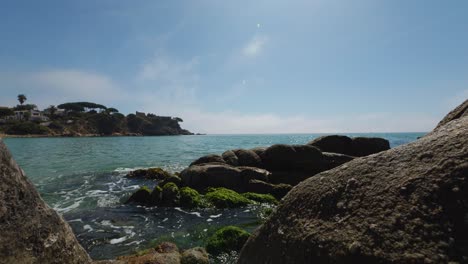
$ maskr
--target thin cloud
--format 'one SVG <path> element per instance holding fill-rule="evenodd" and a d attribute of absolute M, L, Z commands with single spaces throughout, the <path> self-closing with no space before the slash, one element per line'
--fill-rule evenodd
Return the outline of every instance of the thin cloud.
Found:
<path fill-rule="evenodd" d="M 242 50 L 242 54 L 247 57 L 254 57 L 260 54 L 263 50 L 268 41 L 268 37 L 266 36 L 261 35 L 257 35 L 250 39 L 249 41 L 244 47 Z"/>

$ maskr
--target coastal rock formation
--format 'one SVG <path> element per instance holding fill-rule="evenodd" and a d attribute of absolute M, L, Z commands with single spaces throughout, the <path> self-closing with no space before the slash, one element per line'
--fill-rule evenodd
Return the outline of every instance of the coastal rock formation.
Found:
<path fill-rule="evenodd" d="M 390 149 L 389 141 L 385 139 L 381 138 L 363 137 L 357 137 L 351 138 L 346 136 L 340 135 L 331 135 L 327 136 L 320 137 L 308 143 L 308 145 L 314 146 L 325 152 L 330 152 L 343 154 L 351 156 L 361 157 L 369 155 Z"/>
<path fill-rule="evenodd" d="M 202 164 L 211 163 L 219 163 L 224 164 L 226 163 L 224 159 L 221 156 L 213 154 L 211 154 L 209 155 L 203 156 L 194 161 L 190 164 L 190 166 Z"/>
<path fill-rule="evenodd" d="M 319 172 L 330 169 L 352 160 L 354 157 L 342 154 L 321 152 L 317 147 L 306 145 L 290 145 L 279 144 L 264 148 L 258 148 L 251 150 L 238 149 L 236 150 L 229 150 L 220 155 L 208 155 L 200 158 L 195 161 L 186 169 L 179 174 L 182 180 L 182 185 L 201 191 L 209 187 L 223 187 L 242 192 L 252 189 L 249 182 L 252 180 L 257 180 L 271 184 L 284 184 L 295 185 Z M 276 197 L 282 191 L 273 193 Z M 272 188 L 261 188 L 263 190 Z"/>
<path fill-rule="evenodd" d="M 42 200 L 35 188 L 29 181 L 13 159 L 3 142 L 0 140 L 0 263 L 90 263 L 91 261 L 88 255 L 78 242 L 75 237 L 69 225 L 53 210 Z"/>
<path fill-rule="evenodd" d="M 200 165 L 193 165 L 182 171 L 180 175 L 184 186 L 188 186 L 197 190 L 202 191 L 209 187 L 225 187 L 240 192 L 244 191 L 249 180 L 255 179 L 264 180 L 268 178 L 269 172 L 262 169 L 251 167 L 235 167 L 225 164 L 202 164 Z"/>
<path fill-rule="evenodd" d="M 336 168 L 320 173 L 302 182 L 287 194 L 278 208 L 262 226 L 256 230 L 242 249 L 238 263 L 449 263 L 468 263 L 468 117 L 456 113 L 449 122 L 415 142 L 370 156 L 356 159 Z"/>
<path fill-rule="evenodd" d="M 451 121 L 465 116 L 468 116 L 468 99 L 461 104 L 449 113 L 440 121 L 435 129 L 436 130 Z"/>

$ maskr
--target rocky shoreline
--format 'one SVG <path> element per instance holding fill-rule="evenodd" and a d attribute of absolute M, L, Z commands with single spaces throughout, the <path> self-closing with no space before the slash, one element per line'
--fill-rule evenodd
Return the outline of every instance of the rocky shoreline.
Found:
<path fill-rule="evenodd" d="M 98 263 L 209 263 L 209 259 L 223 251 L 240 251 L 239 263 L 468 263 L 468 100 L 447 115 L 432 132 L 412 143 L 391 149 L 384 138 L 351 138 L 344 136 L 329 136 L 318 138 L 304 145 L 275 145 L 265 148 L 229 150 L 219 155 L 214 154 L 199 158 L 178 174 L 171 174 L 158 169 L 139 170 L 128 174 L 129 178 L 150 178 L 158 182 L 153 190 L 142 187 L 127 201 L 147 206 L 218 207 L 242 206 L 252 202 L 279 204 L 263 224 L 251 235 L 236 227 L 223 228 L 214 233 L 205 248 L 179 250 L 175 244 L 164 243 L 140 253 Z M 14 161 L 4 145 L 0 143 L 1 172 L 0 193 L 0 261 L 24 263 L 91 263 L 92 261 L 76 240 L 67 223 L 55 212 L 46 205 Z"/>

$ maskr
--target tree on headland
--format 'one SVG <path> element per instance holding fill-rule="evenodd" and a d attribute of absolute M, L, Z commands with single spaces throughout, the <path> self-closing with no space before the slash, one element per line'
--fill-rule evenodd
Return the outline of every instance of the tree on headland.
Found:
<path fill-rule="evenodd" d="M 106 111 L 108 113 L 119 113 L 119 111 L 115 108 L 114 108 L 110 107 L 112 108 L 107 108 Z"/>
<path fill-rule="evenodd" d="M 57 109 L 54 105 L 50 105 L 47 109 L 44 110 L 49 113 L 50 116 L 54 116 L 57 111 Z"/>
<path fill-rule="evenodd" d="M 0 107 L 0 118 L 6 117 L 9 116 L 14 115 L 14 111 L 12 109 L 4 107 Z"/>
<path fill-rule="evenodd" d="M 37 105 L 33 104 L 25 104 L 21 105 L 18 105 L 13 108 L 14 111 L 25 111 L 37 109 Z"/>
<path fill-rule="evenodd" d="M 23 105 L 23 104 L 27 99 L 27 97 L 23 94 L 19 94 L 17 97 L 17 98 L 21 105 Z"/>

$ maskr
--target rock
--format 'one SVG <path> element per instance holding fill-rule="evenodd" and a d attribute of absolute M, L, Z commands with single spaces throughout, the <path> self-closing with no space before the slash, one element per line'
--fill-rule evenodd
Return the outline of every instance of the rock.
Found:
<path fill-rule="evenodd" d="M 266 181 L 266 183 L 269 179 L 268 178 L 271 173 L 267 170 L 253 167 L 239 167 L 237 168 L 241 170 L 240 175 L 242 182 L 243 186 L 246 186 L 250 180 L 257 180 Z"/>
<path fill-rule="evenodd" d="M 369 156 L 356 159 L 338 167 L 321 173 L 304 181 L 298 185 L 284 197 L 281 204 L 263 225 L 250 238 L 242 250 L 238 263 L 449 263 L 463 263 L 468 261 L 467 240 L 468 242 L 468 147 L 468 117 L 464 116 L 448 123 L 415 142 Z"/>
<path fill-rule="evenodd" d="M 190 249 L 186 250 L 182 253 L 181 264 L 209 264 L 209 259 L 208 254 L 205 249 L 200 247 Z"/>
<path fill-rule="evenodd" d="M 338 153 L 347 155 L 352 156 L 356 156 L 360 157 L 365 156 L 383 151 L 390 149 L 390 146 L 388 140 L 381 138 L 362 137 L 350 138 L 346 136 L 340 135 L 329 135 L 320 137 L 308 143 L 310 145 L 317 147 L 324 152 Z"/>
<path fill-rule="evenodd" d="M 151 199 L 151 191 L 148 187 L 144 186 L 143 186 L 129 197 L 129 199 L 125 202 L 128 203 L 147 204 L 149 204 Z"/>
<path fill-rule="evenodd" d="M 218 208 L 232 208 L 244 206 L 252 203 L 253 202 L 238 193 L 232 190 L 224 188 L 212 188 L 206 193 L 205 198 L 212 204 Z"/>
<path fill-rule="evenodd" d="M 158 181 L 158 185 L 162 187 L 163 186 L 166 184 L 171 182 L 179 186 L 181 185 L 182 181 L 180 177 L 175 175 L 171 175 L 170 177 L 164 179 L 159 182 Z"/>
<path fill-rule="evenodd" d="M 468 116 L 468 99 L 461 104 L 449 113 L 440 121 L 435 129 L 436 130 L 451 121 L 454 120 L 458 119 L 462 117 Z"/>
<path fill-rule="evenodd" d="M 149 204 L 154 206 L 159 205 L 162 203 L 162 199 L 163 191 L 161 186 L 157 185 L 153 190 L 150 195 L 149 202 Z"/>
<path fill-rule="evenodd" d="M 173 176 L 172 174 L 160 168 L 151 168 L 147 169 L 138 169 L 131 172 L 126 175 L 126 177 L 131 178 L 142 178 L 146 179 L 163 180 L 167 178 L 169 178 Z"/>
<path fill-rule="evenodd" d="M 238 166 L 260 167 L 261 167 L 262 160 L 261 159 L 254 151 L 250 150 L 240 149 L 238 149 L 233 151 L 237 157 L 238 159 Z"/>
<path fill-rule="evenodd" d="M 247 240 L 250 234 L 244 230 L 240 229 L 239 227 L 231 226 L 227 226 L 222 228 L 215 232 L 212 236 L 207 239 L 206 249 L 210 254 L 217 255 L 224 252 L 239 251 Z M 248 263 L 254 263 L 253 261 Z"/>
<path fill-rule="evenodd" d="M 219 163 L 223 164 L 226 163 L 224 159 L 220 156 L 219 155 L 211 154 L 212 155 L 207 155 L 199 158 L 191 163 L 190 166 L 202 164 L 211 163 Z"/>
<path fill-rule="evenodd" d="M 246 188 L 247 192 L 251 192 L 263 194 L 272 194 L 276 199 L 280 199 L 284 197 L 292 188 L 292 186 L 287 184 L 273 184 L 269 183 L 259 180 L 250 180 Z"/>
<path fill-rule="evenodd" d="M 224 159 L 226 163 L 232 166 L 237 166 L 239 165 L 238 161 L 238 157 L 237 156 L 232 150 L 227 150 L 229 151 L 225 151 L 222 155 L 223 160 Z"/>
<path fill-rule="evenodd" d="M 267 148 L 268 147 L 257 147 L 250 150 L 254 152 L 259 156 L 260 158 L 264 152 Z"/>
<path fill-rule="evenodd" d="M 258 154 L 251 150 L 239 149 L 235 149 L 237 150 L 229 150 L 225 152 L 222 154 L 222 158 L 226 161 L 227 164 L 234 166 L 242 166 L 257 167 L 261 167 L 262 160 L 261 159 Z"/>
<path fill-rule="evenodd" d="M 177 206 L 179 205 L 180 195 L 180 191 L 176 184 L 172 183 L 166 183 L 162 188 L 162 204 L 160 205 L 167 206 Z"/>
<path fill-rule="evenodd" d="M 270 175 L 269 176 L 269 182 L 276 184 L 284 183 L 285 184 L 296 185 L 302 181 L 316 174 L 314 173 L 316 172 L 307 172 L 294 170 L 290 169 L 292 170 L 276 171 L 272 171 Z M 317 164 L 317 168 L 319 167 Z"/>
<path fill-rule="evenodd" d="M 250 192 L 246 192 L 248 193 L 242 193 L 241 195 L 248 199 L 256 202 L 263 203 L 277 204 L 278 202 L 278 201 L 275 197 L 270 194 L 262 194 Z"/>
<path fill-rule="evenodd" d="M 322 158 L 322 154 L 320 150 L 314 146 L 306 145 L 292 145 L 276 144 L 266 149 L 262 155 L 262 159 L 265 167 L 269 170 L 274 170 L 295 171 L 299 170 L 302 171 L 306 171 L 310 173 L 315 173 L 320 170 L 319 166 Z"/>
<path fill-rule="evenodd" d="M 3 142 L 0 139 L 0 263 L 90 263 L 91 261 L 85 250 L 81 246 L 76 239 L 69 225 L 63 220 L 61 216 L 49 207 L 42 199 L 31 182 L 27 179 L 23 172 L 13 159 Z"/>
<path fill-rule="evenodd" d="M 202 205 L 202 200 L 200 194 L 195 190 L 189 187 L 184 187 L 180 189 L 180 206 L 186 208 L 192 208 L 201 207 Z"/>
<path fill-rule="evenodd" d="M 181 176 L 182 182 L 184 186 L 188 186 L 195 189 L 199 191 L 203 191 L 209 187 L 223 187 L 234 190 L 238 191 L 242 191 L 243 187 L 242 185 L 241 170 L 226 164 L 223 165 L 219 164 L 203 164 L 199 165 L 194 165 L 189 167 L 181 172 Z"/>
<path fill-rule="evenodd" d="M 388 140 L 382 138 L 360 137 L 354 137 L 356 138 L 352 138 L 352 152 L 353 150 L 352 156 L 362 157 L 365 156 L 373 154 L 390 149 L 390 145 Z"/>
<path fill-rule="evenodd" d="M 326 152 L 338 153 L 348 155 L 353 155 L 352 146 L 351 147 L 352 141 L 350 137 L 342 135 L 328 135 L 326 136 L 322 136 L 315 139 L 308 143 L 308 145 L 311 145 L 316 147 L 320 149 L 321 151 Z"/>
<path fill-rule="evenodd" d="M 354 159 L 354 157 L 352 156 L 336 153 L 322 152 L 323 156 L 322 162 L 320 167 L 324 170 L 328 170 L 334 168 L 350 161 Z"/>
<path fill-rule="evenodd" d="M 118 257 L 116 261 L 99 262 L 101 263 L 118 264 L 181 264 L 181 256 L 177 247 L 175 244 L 167 242 L 163 242 L 153 249 L 148 251 L 148 253 L 138 256 L 139 255 L 125 256 Z"/>

